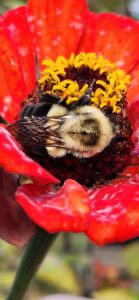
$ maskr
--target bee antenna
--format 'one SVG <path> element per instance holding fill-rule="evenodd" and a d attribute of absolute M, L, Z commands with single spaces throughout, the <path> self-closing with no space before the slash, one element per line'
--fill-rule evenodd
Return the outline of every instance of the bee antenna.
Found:
<path fill-rule="evenodd" d="M 94 84 L 96 83 L 96 79 L 93 79 L 91 83 L 87 89 L 82 97 L 77 101 L 76 101 L 70 105 L 70 109 L 75 109 L 77 107 L 86 105 L 90 104 L 91 99 L 92 95 L 93 87 L 94 89 Z"/>
<path fill-rule="evenodd" d="M 96 79 L 93 79 L 92 82 L 87 89 L 84 94 L 80 99 L 82 98 L 86 98 L 87 101 L 87 98 L 90 102 L 92 94 L 92 93 L 94 86 L 95 82 L 96 84 Z"/>

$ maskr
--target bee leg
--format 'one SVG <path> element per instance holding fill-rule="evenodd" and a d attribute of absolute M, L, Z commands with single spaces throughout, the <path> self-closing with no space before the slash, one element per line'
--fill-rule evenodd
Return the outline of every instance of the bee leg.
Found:
<path fill-rule="evenodd" d="M 22 175 L 21 174 L 18 178 L 17 182 L 18 186 L 19 186 L 26 184 L 32 184 L 33 183 L 32 179 L 26 176 Z"/>
<path fill-rule="evenodd" d="M 0 123 L 5 124 L 7 125 L 8 123 L 1 115 L 0 117 Z"/>

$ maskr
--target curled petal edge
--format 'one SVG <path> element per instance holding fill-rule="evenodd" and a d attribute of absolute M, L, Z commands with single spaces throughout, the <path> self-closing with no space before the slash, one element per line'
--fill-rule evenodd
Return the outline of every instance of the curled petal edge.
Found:
<path fill-rule="evenodd" d="M 22 207 L 26 213 L 35 223 L 51 233 L 62 231 L 83 232 L 95 243 L 100 246 L 110 243 L 121 242 L 131 239 L 139 235 L 139 177 L 135 175 L 135 178 L 125 180 L 121 183 L 104 186 L 95 190 L 89 190 L 85 189 L 75 181 L 71 180 L 67 180 L 62 188 L 58 191 L 52 189 L 48 191 L 46 187 L 31 185 L 29 186 L 25 185 L 17 189 L 16 196 L 17 201 Z"/>
<path fill-rule="evenodd" d="M 20 174 L 31 177 L 33 181 L 34 180 L 42 184 L 58 183 L 60 181 L 43 168 L 37 163 L 35 162 L 30 158 L 22 151 L 21 147 L 8 131 L 2 126 L 0 126 L 0 138 L 1 142 L 0 153 L 0 165 L 7 171 L 11 173 Z"/>

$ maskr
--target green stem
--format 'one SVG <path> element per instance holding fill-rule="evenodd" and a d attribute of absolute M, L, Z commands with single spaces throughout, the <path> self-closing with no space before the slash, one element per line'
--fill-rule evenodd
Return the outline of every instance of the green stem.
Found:
<path fill-rule="evenodd" d="M 27 247 L 24 254 L 20 264 L 11 290 L 8 297 L 7 296 L 7 300 L 23 300 L 26 293 L 31 281 L 39 267 L 41 263 L 45 257 L 50 247 L 57 235 L 58 234 L 50 234 L 43 230 L 39 228 L 36 234 Z"/>

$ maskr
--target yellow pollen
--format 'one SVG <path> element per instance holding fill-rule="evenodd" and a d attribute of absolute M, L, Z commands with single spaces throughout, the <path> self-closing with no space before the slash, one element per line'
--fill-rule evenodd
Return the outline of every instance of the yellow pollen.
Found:
<path fill-rule="evenodd" d="M 123 98 L 126 94 L 127 88 L 130 83 L 130 75 L 127 75 L 122 69 L 117 69 L 115 64 L 112 63 L 101 55 L 98 56 L 94 53 L 86 53 L 82 52 L 76 56 L 72 53 L 69 60 L 62 56 L 60 56 L 54 61 L 50 59 L 45 59 L 43 62 L 44 68 L 41 79 L 39 80 L 39 84 L 42 90 L 48 93 L 53 94 L 59 96 L 61 100 L 66 101 L 67 105 L 79 100 L 83 96 L 89 85 L 85 82 L 81 87 L 78 77 L 77 80 L 67 79 L 66 75 L 68 70 L 74 70 L 78 71 L 78 75 L 86 66 L 91 72 L 98 72 L 99 76 L 95 83 L 96 87 L 94 91 L 92 91 L 91 101 L 91 105 L 100 108 L 111 107 L 114 113 L 120 113 L 121 109 L 118 104 Z M 93 79 L 91 80 L 95 79 L 95 74 Z M 84 80 L 84 78 L 81 79 Z"/>

